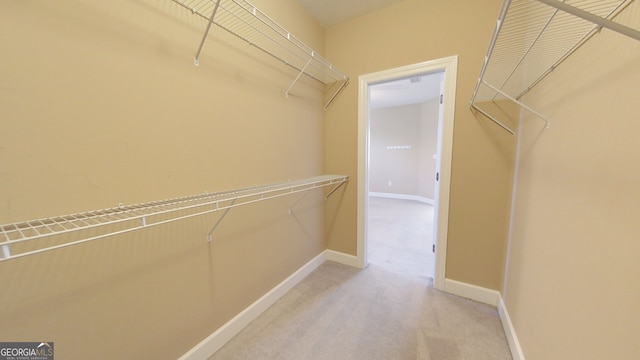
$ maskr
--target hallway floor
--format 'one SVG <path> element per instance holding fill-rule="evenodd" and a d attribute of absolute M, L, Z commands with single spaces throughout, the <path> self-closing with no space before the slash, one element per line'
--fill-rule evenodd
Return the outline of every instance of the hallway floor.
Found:
<path fill-rule="evenodd" d="M 434 278 L 435 255 L 432 251 L 434 210 L 433 205 L 411 200 L 403 200 L 375 197 L 369 197 L 368 228 L 368 263 L 379 265 L 391 271 L 425 277 Z"/>

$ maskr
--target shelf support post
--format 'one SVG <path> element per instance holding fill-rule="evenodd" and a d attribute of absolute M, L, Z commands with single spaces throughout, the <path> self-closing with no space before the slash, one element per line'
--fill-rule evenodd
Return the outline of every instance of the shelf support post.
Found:
<path fill-rule="evenodd" d="M 347 180 L 343 180 L 336 186 L 325 196 L 325 200 L 326 200 L 336 191 L 347 182 Z"/>
<path fill-rule="evenodd" d="M 285 93 L 285 97 L 288 97 L 291 90 L 296 83 L 307 68 L 313 59 L 315 54 L 312 50 L 311 56 L 305 65 L 293 81 Z"/>
<path fill-rule="evenodd" d="M 512 135 L 515 135 L 515 132 L 507 126 L 493 116 L 488 113 L 477 106 L 475 105 L 477 104 L 472 103 L 471 106 L 472 108 L 481 113 L 491 120 L 499 126 L 508 132 Z"/>
<path fill-rule="evenodd" d="M 204 34 L 196 53 L 194 60 L 194 62 L 195 66 L 199 66 L 199 57 L 205 42 L 208 36 L 209 31 L 213 23 L 213 21 L 219 7 L 221 0 L 218 0 L 215 6 Z"/>
<path fill-rule="evenodd" d="M 234 198 L 231 202 L 230 206 L 227 208 L 223 214 L 214 225 L 210 231 L 207 235 L 207 241 L 210 242 L 212 241 L 212 234 L 216 229 L 228 213 L 235 203 L 237 199 L 238 198 Z M 216 209 L 218 208 L 218 204 L 216 201 Z"/>
<path fill-rule="evenodd" d="M 628 27 L 599 16 L 593 14 L 560 1 L 554 0 L 537 0 L 537 1 L 568 13 L 598 25 L 640 41 L 640 31 Z"/>

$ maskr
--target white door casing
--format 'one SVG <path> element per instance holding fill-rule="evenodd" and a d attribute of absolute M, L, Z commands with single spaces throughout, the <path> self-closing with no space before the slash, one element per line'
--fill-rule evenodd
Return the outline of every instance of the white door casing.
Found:
<path fill-rule="evenodd" d="M 369 150 L 369 86 L 378 83 L 437 72 L 444 71 L 443 104 L 439 107 L 442 114 L 438 126 L 438 151 L 436 171 L 439 175 L 439 179 L 436 183 L 437 192 L 434 197 L 438 200 L 434 221 L 434 236 L 436 247 L 436 253 L 434 275 L 434 288 L 444 291 L 445 278 L 449 204 L 455 101 L 458 56 L 447 57 L 359 76 L 358 123 L 358 157 L 357 212 L 357 262 L 359 267 L 363 268 L 367 266 L 367 216 L 369 188 L 368 180 Z"/>

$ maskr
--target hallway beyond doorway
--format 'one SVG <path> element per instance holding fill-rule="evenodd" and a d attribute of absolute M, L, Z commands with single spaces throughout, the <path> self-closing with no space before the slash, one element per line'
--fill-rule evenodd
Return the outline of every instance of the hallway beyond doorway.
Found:
<path fill-rule="evenodd" d="M 368 249 L 368 259 L 370 264 L 375 264 L 393 272 L 414 275 L 432 279 L 434 275 L 435 255 L 432 251 L 434 210 L 433 205 L 411 200 L 392 199 L 371 196 L 369 200 L 368 233 L 369 240 Z"/>

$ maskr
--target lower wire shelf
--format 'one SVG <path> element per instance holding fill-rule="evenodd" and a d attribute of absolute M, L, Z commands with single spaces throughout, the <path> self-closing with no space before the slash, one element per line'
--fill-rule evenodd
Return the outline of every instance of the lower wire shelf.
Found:
<path fill-rule="evenodd" d="M 211 234 L 225 215 L 231 208 L 320 188 L 332 187 L 325 196 L 325 200 L 350 179 L 346 175 L 324 175 L 303 179 L 213 193 L 209 193 L 132 205 L 28 221 L 12 224 L 0 225 L 0 262 L 37 254 L 57 249 L 80 244 L 121 234 L 223 210 L 226 211 L 209 233 L 208 237 L 211 241 Z M 70 239 L 44 242 L 34 241 L 72 233 L 78 235 Z M 291 207 L 295 206 L 299 199 Z"/>

